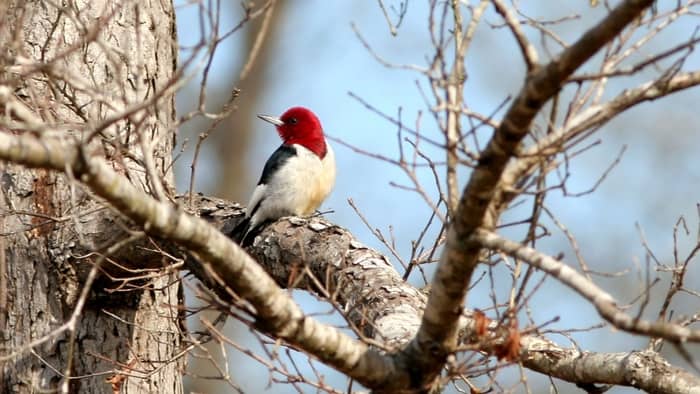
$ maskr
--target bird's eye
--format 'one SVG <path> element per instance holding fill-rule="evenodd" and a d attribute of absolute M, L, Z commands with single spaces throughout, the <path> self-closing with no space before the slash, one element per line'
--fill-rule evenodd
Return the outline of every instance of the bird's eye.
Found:
<path fill-rule="evenodd" d="M 298 122 L 297 118 L 292 118 L 288 120 L 288 123 L 291 124 L 297 124 Z"/>

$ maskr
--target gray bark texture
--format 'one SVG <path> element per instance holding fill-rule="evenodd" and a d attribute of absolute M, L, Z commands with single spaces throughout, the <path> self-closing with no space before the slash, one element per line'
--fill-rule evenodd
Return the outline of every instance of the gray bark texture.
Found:
<path fill-rule="evenodd" d="M 258 261 L 281 287 L 305 289 L 329 299 L 345 316 L 358 335 L 383 345 L 390 352 L 400 349 L 417 334 L 427 299 L 426 292 L 415 288 L 404 281 L 383 255 L 359 242 L 347 230 L 319 218 L 308 219 L 284 218 L 266 228 L 256 239 L 247 251 Z M 519 354 L 513 355 L 528 369 L 576 384 L 583 389 L 594 392 L 600 388 L 596 385 L 617 385 L 634 387 L 647 392 L 677 394 L 700 394 L 700 377 L 671 365 L 657 353 L 650 351 L 635 351 L 616 353 L 597 353 L 562 347 L 537 334 L 520 336 Z M 508 329 L 495 321 L 488 321 L 485 327 L 480 328 L 479 320 L 473 312 L 463 311 L 459 326 L 460 346 L 477 348 L 486 353 L 498 354 L 508 341 Z M 226 235 L 235 227 L 243 214 L 239 205 L 215 198 L 198 196 L 192 202 L 200 215 Z M 197 260 L 189 259 L 187 266 L 197 277 L 212 288 L 218 288 L 223 299 L 229 299 L 220 282 L 210 277 Z M 398 354 L 394 363 L 411 372 L 412 366 Z"/>
<path fill-rule="evenodd" d="M 442 389 L 448 380 L 465 374 L 450 356 L 463 351 L 504 364 L 518 363 L 527 368 L 599 393 L 606 384 L 629 386 L 656 393 L 700 393 L 699 377 L 672 366 L 654 352 L 596 353 L 556 345 L 536 331 L 524 330 L 514 321 L 495 321 L 463 307 L 473 269 L 482 262 L 483 250 L 500 251 L 519 258 L 589 298 L 614 327 L 642 335 L 658 336 L 677 343 L 700 340 L 700 332 L 669 323 L 633 321 L 604 293 L 588 284 L 554 257 L 501 238 L 492 232 L 510 198 L 502 186 L 516 182 L 534 163 L 511 168 L 535 116 L 575 70 L 609 42 L 651 4 L 652 0 L 626 0 L 556 59 L 544 66 L 533 65 L 525 84 L 483 152 L 455 209 L 442 258 L 429 293 L 412 287 L 401 278 L 386 257 L 358 242 L 348 231 L 322 219 L 284 218 L 266 227 L 246 251 L 226 237 L 241 218 L 241 206 L 204 196 L 172 197 L 171 150 L 176 125 L 172 97 L 182 79 L 176 68 L 174 15 L 171 2 L 113 2 L 83 0 L 58 5 L 47 1 L 0 2 L 0 114 L 0 210 L 0 392 L 179 393 L 183 389 L 180 376 L 188 349 L 181 323 L 182 298 L 178 272 L 184 255 L 186 267 L 221 298 L 215 303 L 281 344 L 298 349 L 377 393 L 429 393 Z M 303 288 L 327 298 L 347 319 L 353 334 L 309 316 L 294 302 L 286 288 Z M 681 89 L 700 76 L 677 74 L 665 81 L 667 89 Z M 653 98 L 653 88 L 638 100 Z"/>
<path fill-rule="evenodd" d="M 177 272 L 159 270 L 159 263 L 115 269 L 113 259 L 100 262 L 102 253 L 126 238 L 123 222 L 70 176 L 42 169 L 32 170 L 5 162 L 1 163 L 0 266 L 0 393 L 25 393 L 49 390 L 88 393 L 181 393 L 181 363 L 172 361 L 180 345 L 181 331 L 176 307 L 181 299 Z M 142 190 L 151 193 L 158 187 L 167 189 L 172 182 L 170 166 L 175 111 L 172 96 L 160 99 L 134 116 L 124 116 L 132 106 L 148 102 L 171 79 L 177 62 L 172 2 L 148 1 L 137 2 L 87 1 L 66 2 L 62 8 L 50 2 L 16 0 L 0 5 L 2 17 L 0 24 L 0 82 L 14 88 L 14 94 L 23 104 L 22 108 L 3 108 L 3 113 L 13 116 L 27 112 L 47 126 L 45 130 L 12 130 L 11 133 L 36 133 L 44 138 L 47 134 L 71 143 L 84 142 L 85 155 L 104 155 L 114 168 Z M 149 277 L 140 281 L 110 281 L 103 277 L 92 284 L 74 326 L 66 328 L 95 264 L 115 277 L 151 273 Z M 148 179 L 144 169 L 149 162 L 160 179 Z M 103 131 L 96 137 L 82 131 L 101 124 Z M 149 146 L 152 157 L 144 157 L 144 144 Z M 26 345 L 38 341 L 42 343 L 29 350 Z M 121 249 L 128 250 L 133 247 L 127 243 Z"/>

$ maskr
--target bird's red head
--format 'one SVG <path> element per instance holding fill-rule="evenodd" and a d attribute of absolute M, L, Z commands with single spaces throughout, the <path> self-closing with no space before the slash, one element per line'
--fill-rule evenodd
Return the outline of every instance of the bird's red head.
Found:
<path fill-rule="evenodd" d="M 275 125 L 278 132 L 285 145 L 298 144 L 305 147 L 315 153 L 319 158 L 323 159 L 327 153 L 327 149 L 322 127 L 319 118 L 310 110 L 303 107 L 292 107 L 282 114 L 279 118 L 266 115 L 258 115 L 258 117 Z"/>

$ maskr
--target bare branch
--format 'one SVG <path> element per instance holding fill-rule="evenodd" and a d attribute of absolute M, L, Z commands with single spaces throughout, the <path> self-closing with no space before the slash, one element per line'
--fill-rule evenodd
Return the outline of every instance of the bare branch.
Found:
<path fill-rule="evenodd" d="M 531 337 L 525 337 L 520 341 L 523 348 L 523 365 L 532 369 L 566 381 L 577 382 L 578 387 L 590 387 L 594 385 L 622 385 L 635 387 L 650 393 L 695 394 L 700 393 L 700 379 L 689 372 L 676 369 L 664 361 L 657 353 L 646 351 L 640 351 L 625 353 L 607 353 L 581 352 L 575 349 L 567 349 L 556 347 L 552 343 Z"/>
<path fill-rule="evenodd" d="M 507 162 L 516 153 L 534 118 L 546 101 L 552 97 L 575 70 L 611 40 L 654 1 L 648 0 L 630 0 L 622 3 L 610 12 L 606 18 L 583 35 L 580 39 L 553 61 L 529 74 L 522 90 L 509 109 L 488 145 L 481 154 L 478 165 L 474 170 L 462 196 L 458 211 L 448 232 L 446 247 L 434 278 L 432 289 L 419 334 L 406 350 L 420 354 L 431 353 L 434 359 L 420 367 L 437 371 L 436 365 L 441 365 L 449 352 L 455 347 L 457 323 L 471 275 L 478 262 L 480 246 L 469 239 L 481 227 L 491 230 L 495 225 L 494 218 L 487 217 L 487 211 Z"/>
<path fill-rule="evenodd" d="M 261 320 L 257 324 L 258 328 L 285 339 L 291 344 L 307 351 L 370 387 L 380 388 L 401 387 L 409 382 L 408 372 L 397 367 L 408 361 L 399 353 L 393 359 L 381 356 L 363 344 L 353 341 L 333 328 L 322 325 L 303 315 L 297 307 L 252 260 L 214 228 L 167 205 L 136 191 L 121 177 L 110 170 L 100 158 L 84 158 L 74 149 L 51 140 L 40 141 L 30 136 L 11 136 L 0 132 L 0 158 L 33 166 L 48 166 L 59 171 L 71 164 L 75 173 L 98 194 L 109 199 L 116 208 L 144 226 L 152 233 L 169 238 L 193 251 L 205 261 L 204 265 L 217 273 L 222 285 L 232 287 L 254 305 Z M 261 263 L 268 265 L 277 282 L 286 282 L 292 270 L 289 265 L 279 265 L 278 261 L 302 261 L 315 269 L 319 278 L 332 279 L 336 287 L 332 294 L 344 307 L 368 305 L 368 299 L 378 300 L 377 295 L 368 290 L 385 291 L 394 302 L 398 301 L 404 306 L 398 308 L 391 302 L 385 305 L 392 309 L 360 309 L 348 315 L 354 323 L 371 322 L 365 329 L 379 340 L 397 346 L 409 340 L 417 330 L 426 296 L 404 283 L 384 257 L 360 245 L 340 229 L 318 221 L 302 226 L 292 219 L 282 220 L 265 230 L 260 242 L 253 244 L 253 251 Z M 624 357 L 602 354 L 575 354 L 533 337 L 524 336 L 523 362 L 529 367 L 574 382 L 605 382 L 605 375 L 589 373 L 583 377 L 571 373 L 571 368 L 595 357 Z M 665 392 L 658 378 L 639 380 L 625 376 L 615 382 L 639 387 L 657 387 L 659 392 Z M 475 323 L 467 317 L 460 323 L 463 338 L 473 338 L 477 332 Z M 692 388 L 693 377 L 674 372 L 675 378 Z M 327 252 L 354 262 L 347 266 L 327 257 Z M 335 273 L 331 276 L 323 275 L 329 268 Z M 558 363 L 552 363 L 552 354 L 557 354 Z M 327 247 L 316 249 L 319 241 Z M 214 213 L 211 209 L 202 207 L 204 212 Z M 335 349 L 330 355 L 322 349 Z M 279 251 L 290 254 L 280 258 Z M 494 334 L 500 329 L 492 326 Z M 322 242 L 315 237 L 326 237 Z M 672 387 L 685 387 L 680 383 Z M 650 386 L 637 386 L 642 383 Z"/>
<path fill-rule="evenodd" d="M 493 0 L 494 5 L 498 13 L 504 18 L 515 38 L 520 48 L 522 55 L 527 67 L 528 72 L 534 70 L 538 65 L 538 56 L 536 50 L 525 35 L 521 28 L 516 16 L 511 11 L 501 0 Z"/>
<path fill-rule="evenodd" d="M 250 251 L 278 283 L 288 283 L 296 270 L 285 262 L 291 261 L 298 262 L 318 277 L 318 283 L 303 279 L 294 281 L 294 287 L 329 293 L 352 325 L 363 328 L 361 335 L 366 335 L 391 347 L 399 347 L 411 340 L 417 331 L 426 301 L 425 295 L 399 279 L 393 267 L 386 263 L 386 258 L 360 244 L 348 231 L 318 218 L 307 220 L 291 218 L 280 220 L 265 229 Z M 700 378 L 668 365 L 661 357 L 642 352 L 618 353 L 596 353 L 564 348 L 534 334 L 523 334 L 521 338 L 520 361 L 529 369 L 577 384 L 613 384 L 636 387 L 652 392 L 671 393 L 682 392 L 683 388 L 700 386 Z M 479 324 L 471 311 L 466 311 L 459 320 L 460 349 L 477 349 L 489 351 L 504 341 L 505 328 L 492 321 L 486 328 L 486 333 L 480 332 Z M 200 196 L 196 206 L 207 214 L 202 216 L 224 231 L 234 226 L 240 209 L 225 209 L 226 202 Z M 601 360 L 613 363 L 616 372 L 613 376 Z M 586 281 L 579 273 L 573 272 L 579 281 Z M 585 366 L 587 372 L 582 375 L 579 370 Z M 371 300 L 373 308 L 365 308 Z"/>
<path fill-rule="evenodd" d="M 458 154 L 458 144 L 461 139 L 461 124 L 460 120 L 463 101 L 464 82 L 466 78 L 466 71 L 464 61 L 466 48 L 462 31 L 462 24 L 461 3 L 457 0 L 451 0 L 451 7 L 454 19 L 454 62 L 447 78 L 446 96 L 445 100 L 447 104 L 445 137 L 446 141 L 446 159 L 447 165 L 446 172 L 448 217 L 452 217 L 456 213 L 459 196 L 457 180 Z"/>
<path fill-rule="evenodd" d="M 571 268 L 563 262 L 539 252 L 534 249 L 506 239 L 494 233 L 482 230 L 478 230 L 472 238 L 485 247 L 491 249 L 499 250 L 524 261 L 546 272 L 564 284 L 570 287 L 591 302 L 597 309 L 601 316 L 618 328 L 632 333 L 663 338 L 676 343 L 693 342 L 700 342 L 700 330 L 692 330 L 679 324 L 667 323 L 662 321 L 650 322 L 629 315 L 620 310 L 612 296 L 600 288 L 591 281 Z"/>
<path fill-rule="evenodd" d="M 232 288 L 254 306 L 258 316 L 260 329 L 305 350 L 364 384 L 373 387 L 389 384 L 405 385 L 410 379 L 409 375 L 393 366 L 392 358 L 383 357 L 363 343 L 354 340 L 337 329 L 320 323 L 306 316 L 296 304 L 250 256 L 228 238 L 202 220 L 188 215 L 172 206 L 158 201 L 140 192 L 123 177 L 113 171 L 105 161 L 98 157 L 88 157 L 65 143 L 48 139 L 40 140 L 28 135 L 13 136 L 0 132 L 0 158 L 30 167 L 40 167 L 63 171 L 68 168 L 96 194 L 106 199 L 117 209 L 152 234 L 167 238 L 185 247 L 200 258 L 207 268 L 215 273 L 222 285 Z M 331 354 L 326 349 L 335 349 Z M 393 374 L 398 371 L 403 377 Z"/>

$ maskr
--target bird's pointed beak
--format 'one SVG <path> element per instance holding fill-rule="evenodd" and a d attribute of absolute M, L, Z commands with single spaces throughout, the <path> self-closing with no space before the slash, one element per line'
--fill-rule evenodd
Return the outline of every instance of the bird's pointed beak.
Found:
<path fill-rule="evenodd" d="M 258 114 L 257 117 L 276 126 L 280 126 L 284 125 L 284 122 L 278 117 L 267 115 L 262 114 Z"/>

